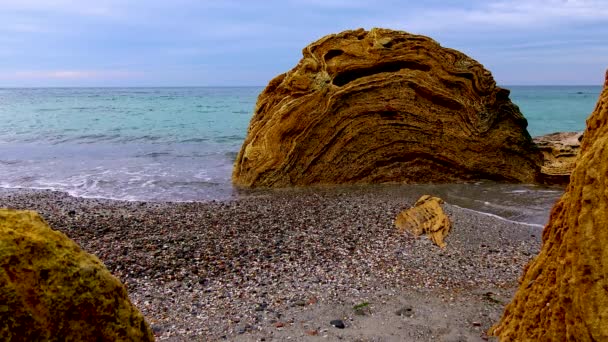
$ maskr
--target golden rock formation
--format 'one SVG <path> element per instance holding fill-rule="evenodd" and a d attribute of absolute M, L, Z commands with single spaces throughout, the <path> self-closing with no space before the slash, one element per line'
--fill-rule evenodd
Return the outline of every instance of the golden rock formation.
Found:
<path fill-rule="evenodd" d="M 259 96 L 246 138 L 235 162 L 232 180 L 235 185 L 247 187 L 277 187 L 317 184 L 443 182 L 479 179 L 533 182 L 543 158 L 526 130 L 527 122 L 517 107 L 510 101 L 508 90 L 497 87 L 491 74 L 482 65 L 458 51 L 443 47 L 428 37 L 384 29 L 360 29 L 327 36 L 304 48 L 303 57 L 296 67 L 272 80 Z"/>
<path fill-rule="evenodd" d="M 559 132 L 533 138 L 534 141 L 542 152 L 544 161 L 541 167 L 539 179 L 542 182 L 552 184 L 568 184 L 570 175 L 574 169 L 576 159 L 580 146 L 580 141 L 582 137 L 582 132 Z"/>
<path fill-rule="evenodd" d="M 406 231 L 416 236 L 424 234 L 428 234 L 429 238 L 437 245 L 442 248 L 446 247 L 445 238 L 451 230 L 451 223 L 448 217 L 443 210 L 441 204 L 444 203 L 442 199 L 428 195 L 424 195 L 415 203 L 414 207 L 403 211 L 396 216 L 395 223 L 396 227 L 402 232 Z"/>
<path fill-rule="evenodd" d="M 552 209 L 550 220 L 543 232 L 543 244 L 540 254 L 526 266 L 519 288 L 513 300 L 506 308 L 501 321 L 489 331 L 499 337 L 501 341 L 608 341 L 608 112 L 608 72 L 604 88 L 594 111 L 588 119 L 578 158 L 565 194 Z"/>
<path fill-rule="evenodd" d="M 52 230 L 36 212 L 0 209 L 0 335 L 5 341 L 154 341 L 153 334 L 139 311 L 131 304 L 124 286 L 105 267 L 96 257 L 81 250 L 79 246 L 63 234 Z"/>

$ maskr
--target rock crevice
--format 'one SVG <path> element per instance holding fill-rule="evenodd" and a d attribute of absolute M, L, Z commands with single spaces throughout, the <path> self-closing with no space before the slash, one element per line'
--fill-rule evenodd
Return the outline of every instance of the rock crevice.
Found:
<path fill-rule="evenodd" d="M 594 111 L 587 121 L 587 127 L 582 140 L 579 153 L 565 193 L 552 210 L 549 222 L 543 232 L 543 245 L 540 253 L 525 269 L 513 301 L 506 308 L 502 319 L 490 332 L 499 337 L 503 341 L 608 341 L 608 196 L 608 100 L 608 72 L 604 87 Z"/>

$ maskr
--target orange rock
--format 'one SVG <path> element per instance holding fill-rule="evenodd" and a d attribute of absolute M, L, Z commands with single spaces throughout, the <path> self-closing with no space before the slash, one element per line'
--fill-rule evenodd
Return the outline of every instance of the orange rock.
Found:
<path fill-rule="evenodd" d="M 534 141 L 542 152 L 544 160 L 540 172 L 539 180 L 545 183 L 552 184 L 568 184 L 570 175 L 574 169 L 576 159 L 580 146 L 580 141 L 582 137 L 582 132 L 558 132 L 534 138 Z"/>
<path fill-rule="evenodd" d="M 428 37 L 384 29 L 360 29 L 326 36 L 304 48 L 303 57 L 294 69 L 273 79 L 260 95 L 243 145 L 235 162 L 232 180 L 235 185 L 247 187 L 279 187 L 311 184 L 445 182 L 479 179 L 490 179 L 520 182 L 533 182 L 543 158 L 526 130 L 527 122 L 517 107 L 510 101 L 508 90 L 497 87 L 491 74 L 479 63 L 458 51 L 443 47 Z"/>
<path fill-rule="evenodd" d="M 526 266 L 519 288 L 513 300 L 506 308 L 501 321 L 489 331 L 503 341 L 608 341 L 608 195 L 608 107 L 608 72 L 604 88 L 594 111 L 588 119 L 578 158 L 566 192 L 552 210 L 549 222 L 543 231 L 543 244 L 540 254 Z"/>
<path fill-rule="evenodd" d="M 396 216 L 395 223 L 396 227 L 402 232 L 407 231 L 416 236 L 424 234 L 428 234 L 430 239 L 437 245 L 443 249 L 446 245 L 444 239 L 448 234 L 451 229 L 451 223 L 448 217 L 442 209 L 443 200 L 439 198 L 428 195 L 424 195 L 416 202 L 414 207 L 403 211 Z"/>
<path fill-rule="evenodd" d="M 0 208 L 0 340 L 7 341 L 154 341 L 153 333 L 143 316 L 129 300 L 126 287 L 112 275 L 98 258 L 84 251 L 64 234 L 51 229 L 37 213 L 30 211 L 20 211 Z"/>

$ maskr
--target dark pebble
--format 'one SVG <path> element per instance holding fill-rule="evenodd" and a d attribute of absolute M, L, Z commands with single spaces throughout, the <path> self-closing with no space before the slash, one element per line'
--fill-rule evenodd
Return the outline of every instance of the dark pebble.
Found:
<path fill-rule="evenodd" d="M 245 324 L 240 326 L 236 329 L 237 334 L 243 334 L 249 331 L 252 331 L 254 327 L 249 324 Z"/>
<path fill-rule="evenodd" d="M 302 300 L 299 300 L 295 302 L 294 305 L 295 306 L 306 306 L 307 302 L 306 304 L 306 301 Z"/>
<path fill-rule="evenodd" d="M 161 335 L 164 330 L 163 326 L 159 325 L 152 324 L 151 327 L 152 330 L 155 335 L 157 336 Z"/>
<path fill-rule="evenodd" d="M 258 305 L 255 309 L 255 311 L 262 311 L 267 310 L 265 309 L 269 306 L 268 305 L 267 303 L 262 303 Z"/>
<path fill-rule="evenodd" d="M 344 329 L 345 327 L 344 322 L 341 320 L 332 320 L 331 322 L 330 320 L 330 325 L 331 325 L 339 329 Z"/>
<path fill-rule="evenodd" d="M 413 308 L 409 306 L 404 306 L 396 311 L 395 314 L 399 316 L 404 316 L 411 317 L 413 314 Z"/>

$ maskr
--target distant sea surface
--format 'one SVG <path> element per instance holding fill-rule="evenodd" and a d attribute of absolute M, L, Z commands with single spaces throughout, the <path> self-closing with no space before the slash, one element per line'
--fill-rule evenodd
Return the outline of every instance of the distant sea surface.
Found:
<path fill-rule="evenodd" d="M 75 196 L 130 200 L 159 201 L 200 201 L 230 198 L 233 194 L 230 179 L 233 162 L 241 146 L 261 87 L 216 88 L 70 88 L 0 89 L 0 187 L 46 189 L 65 191 Z M 584 131 L 586 119 L 593 109 L 601 90 L 601 86 L 506 86 L 511 92 L 511 100 L 518 105 L 529 122 L 529 132 L 533 136 L 560 131 Z M 548 189 L 525 186 L 482 185 L 503 193 L 526 193 L 529 198 L 546 198 Z M 474 198 L 467 198 L 457 203 L 470 201 Z M 482 202 L 493 203 L 489 197 Z"/>

